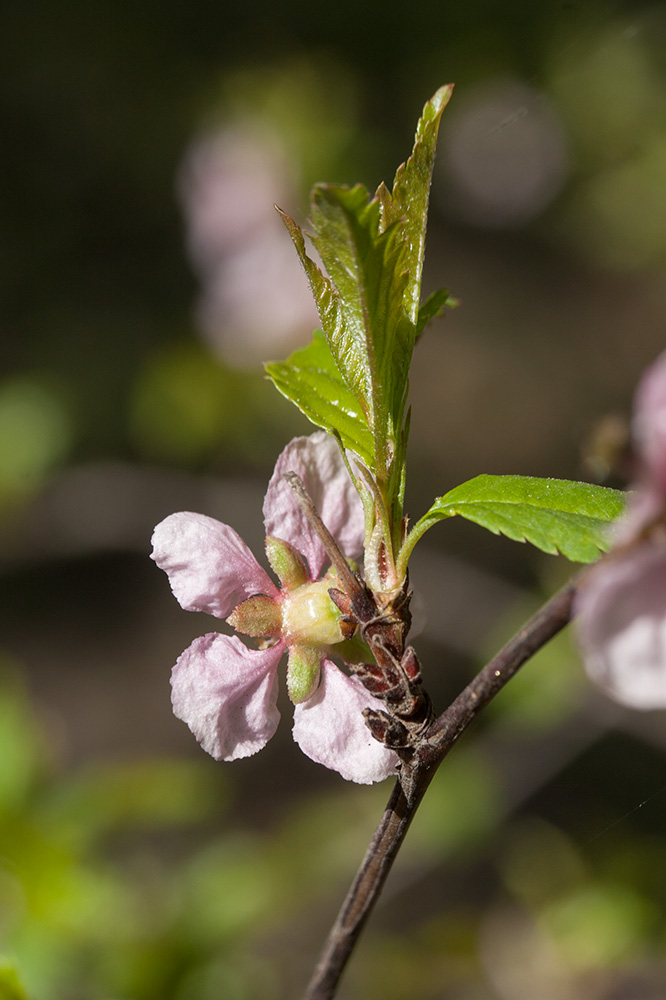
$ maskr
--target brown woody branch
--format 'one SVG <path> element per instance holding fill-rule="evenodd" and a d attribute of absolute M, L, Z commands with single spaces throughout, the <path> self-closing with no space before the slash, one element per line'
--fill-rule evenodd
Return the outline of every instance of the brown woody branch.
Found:
<path fill-rule="evenodd" d="M 480 672 L 447 709 L 434 722 L 414 747 L 411 755 L 403 760 L 400 773 L 380 823 L 326 942 L 303 1000 L 332 1000 L 340 978 L 367 919 L 379 895 L 418 806 L 437 769 L 451 748 L 479 713 L 529 659 L 571 620 L 578 579 L 574 578 L 541 608 Z"/>

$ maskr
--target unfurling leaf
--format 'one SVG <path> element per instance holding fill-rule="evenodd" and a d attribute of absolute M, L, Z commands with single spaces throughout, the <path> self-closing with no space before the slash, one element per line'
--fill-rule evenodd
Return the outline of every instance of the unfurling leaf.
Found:
<path fill-rule="evenodd" d="M 347 187 L 321 184 L 312 189 L 310 239 L 324 267 L 320 267 L 306 247 L 304 233 L 290 217 L 280 212 L 307 276 L 319 314 L 323 333 L 315 336 L 313 343 L 283 362 L 267 364 L 266 371 L 279 390 L 300 408 L 315 425 L 322 427 L 359 456 L 366 468 L 357 481 L 366 513 L 366 574 L 374 579 L 378 589 L 397 589 L 403 582 L 395 573 L 395 558 L 403 538 L 403 504 L 405 480 L 405 456 L 409 419 L 407 404 L 409 370 L 415 343 L 427 324 L 447 306 L 455 304 L 446 291 L 436 292 L 420 307 L 420 295 L 429 194 L 440 118 L 453 89 L 443 86 L 426 105 L 418 125 L 412 154 L 396 173 L 392 192 L 382 183 L 372 199 L 364 186 Z"/>
<path fill-rule="evenodd" d="M 401 219 L 408 246 L 406 262 L 409 278 L 405 292 L 405 308 L 412 322 L 416 324 L 419 306 L 430 188 L 435 156 L 439 125 L 442 113 L 452 95 L 454 85 L 447 85 L 440 88 L 425 106 L 417 127 L 412 155 L 396 172 L 393 189 L 390 195 L 383 184 L 376 194 L 382 205 L 382 228 L 386 228 L 394 222 Z"/>
<path fill-rule="evenodd" d="M 353 437 L 358 452 L 380 484 L 380 492 L 390 492 L 403 477 L 394 466 L 404 462 L 404 422 L 409 368 L 415 341 L 427 322 L 453 301 L 446 292 L 435 293 L 419 311 L 420 291 L 429 193 L 439 122 L 453 88 L 444 87 L 427 103 L 417 129 L 412 156 L 398 169 L 391 193 L 382 183 L 373 199 L 361 184 L 352 188 L 319 184 L 313 190 L 311 206 L 312 242 L 324 265 L 325 273 L 308 253 L 303 233 L 293 220 L 281 213 L 308 278 L 317 306 L 330 358 L 325 365 L 311 363 L 314 355 L 297 353 L 280 365 L 271 363 L 266 370 L 281 391 L 295 402 L 315 424 L 339 435 L 343 443 Z M 340 420 L 335 417 L 336 392 L 343 400 Z M 395 506 L 395 497 L 385 496 L 387 509 Z M 304 391 L 295 385 L 301 378 L 309 385 Z M 364 422 L 368 431 L 364 435 L 357 426 Z M 321 359 L 322 345 L 316 347 L 317 358 Z M 355 427 L 350 433 L 350 414 Z"/>

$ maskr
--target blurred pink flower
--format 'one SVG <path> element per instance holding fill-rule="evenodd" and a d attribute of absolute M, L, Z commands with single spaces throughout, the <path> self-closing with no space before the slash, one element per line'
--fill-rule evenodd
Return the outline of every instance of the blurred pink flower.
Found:
<path fill-rule="evenodd" d="M 666 708 L 666 356 L 664 352 L 642 378 L 636 393 L 633 432 L 640 465 L 636 489 L 629 502 L 627 513 L 619 523 L 615 550 L 589 572 L 581 587 L 577 601 L 577 631 L 588 675 L 618 701 L 637 709 Z"/>
<path fill-rule="evenodd" d="M 296 254 L 273 205 L 294 203 L 293 172 L 280 143 L 258 127 L 225 128 L 193 142 L 185 156 L 178 178 L 178 189 L 185 219 L 187 249 L 202 286 L 195 319 L 204 338 L 222 359 L 234 365 L 249 366 L 275 355 L 282 356 L 305 342 L 318 322 L 316 310 Z"/>
<path fill-rule="evenodd" d="M 328 588 L 335 585 L 335 576 L 321 576 L 327 554 L 283 476 L 286 471 L 296 472 L 304 482 L 325 523 L 348 558 L 358 557 L 363 549 L 364 521 L 361 503 L 345 467 L 337 443 L 322 431 L 293 440 L 279 457 L 264 500 L 267 557 L 282 586 L 277 587 L 233 528 L 206 516 L 185 512 L 170 515 L 154 529 L 152 558 L 168 575 L 171 587 L 182 608 L 225 618 L 239 631 L 257 637 L 269 637 L 259 649 L 249 649 L 238 637 L 211 633 L 194 640 L 178 660 L 172 672 L 172 702 L 175 714 L 187 723 L 205 750 L 217 759 L 232 760 L 252 755 L 266 745 L 278 726 L 277 667 L 284 653 L 288 652 L 288 689 L 295 706 L 293 736 L 306 755 L 358 783 L 372 783 L 396 772 L 398 758 L 372 737 L 361 714 L 366 707 L 381 708 L 356 677 L 348 677 L 329 658 L 329 652 L 341 653 L 344 638 L 338 612 L 328 597 Z"/>

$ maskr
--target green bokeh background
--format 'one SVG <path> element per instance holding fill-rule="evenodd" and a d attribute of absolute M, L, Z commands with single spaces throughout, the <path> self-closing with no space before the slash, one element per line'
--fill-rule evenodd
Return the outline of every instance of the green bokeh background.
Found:
<path fill-rule="evenodd" d="M 173 510 L 195 509 L 229 522 L 261 552 L 261 497 L 275 458 L 288 439 L 309 429 L 251 365 L 240 368 L 201 340 L 193 313 L 199 286 L 186 255 L 176 182 L 186 149 L 201 129 L 253 119 L 281 136 L 293 170 L 292 214 L 305 216 L 307 190 L 317 179 L 376 185 L 407 155 L 420 107 L 442 82 L 457 88 L 444 118 L 432 200 L 425 285 L 450 287 L 463 304 L 423 338 L 414 365 L 409 511 L 416 519 L 437 495 L 479 472 L 564 476 L 623 485 L 630 473 L 625 444 L 632 393 L 639 374 L 664 347 L 666 316 L 666 5 L 415 0 L 413 4 L 257 2 L 250 8 L 210 1 L 37 2 L 2 6 L 0 81 L 0 905 L 0 1000 L 285 1000 L 298 996 L 390 789 L 354 787 L 302 757 L 289 736 L 289 705 L 275 740 L 255 758 L 223 766 L 207 758 L 169 708 L 168 669 L 190 640 L 218 623 L 180 611 L 148 556 L 152 526 Z M 665 964 L 666 740 L 663 715 L 624 712 L 590 689 L 568 635 L 538 656 L 503 694 L 438 774 L 339 994 L 351 1000 L 662 1000 Z M 440 709 L 571 567 L 472 527 L 446 523 L 414 557 L 415 623 L 428 686 Z M 469 205 L 453 162 L 460 154 L 469 173 L 510 161 L 519 193 L 529 188 L 535 144 L 554 141 L 561 168 L 549 196 L 518 218 Z"/>

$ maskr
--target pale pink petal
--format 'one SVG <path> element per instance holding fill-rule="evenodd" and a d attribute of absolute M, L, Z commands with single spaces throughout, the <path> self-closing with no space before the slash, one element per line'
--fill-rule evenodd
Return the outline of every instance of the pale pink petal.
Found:
<path fill-rule="evenodd" d="M 399 760 L 396 754 L 374 739 L 367 727 L 362 712 L 367 707 L 382 709 L 382 703 L 368 692 L 357 678 L 347 676 L 330 661 L 323 660 L 320 685 L 314 695 L 308 701 L 295 706 L 293 735 L 303 752 L 313 760 L 339 772 L 344 779 L 366 784 L 380 781 L 397 772 Z"/>
<path fill-rule="evenodd" d="M 666 352 L 664 352 L 645 373 L 636 392 L 634 422 L 634 434 L 639 451 L 647 467 L 646 471 L 660 489 L 662 496 L 666 496 Z"/>
<path fill-rule="evenodd" d="M 207 612 L 223 619 L 243 600 L 256 594 L 276 595 L 278 590 L 245 543 L 232 528 L 210 517 L 190 512 L 181 512 L 170 515 L 155 528 L 152 539 L 153 549 L 151 557 L 167 574 L 174 594 L 181 605 L 186 610 Z"/>
<path fill-rule="evenodd" d="M 250 650 L 236 637 L 212 633 L 195 640 L 178 659 L 171 676 L 173 709 L 176 716 L 186 723 L 204 749 L 217 760 L 232 760 L 250 756 L 263 748 L 276 731 L 280 715 L 276 706 L 277 692 L 277 664 L 285 649 L 281 643 L 264 650 Z"/>
<path fill-rule="evenodd" d="M 361 501 L 348 473 L 338 445 L 334 438 L 322 430 L 309 436 L 293 439 L 278 458 L 264 501 L 264 518 L 267 534 L 288 541 L 306 557 L 312 578 L 316 580 L 329 561 L 321 544 L 283 476 L 288 471 L 293 471 L 301 478 L 325 524 L 346 556 L 355 560 L 362 554 L 364 537 L 364 519 Z"/>
<path fill-rule="evenodd" d="M 576 624 L 580 646 L 588 675 L 619 702 L 640 709 L 666 708 L 666 546 L 646 542 L 623 554 L 606 560 L 590 572 L 579 592 L 576 610 L 579 616 Z"/>
<path fill-rule="evenodd" d="M 633 491 L 628 494 L 627 505 L 625 513 L 612 527 L 612 538 L 616 546 L 632 543 L 642 530 L 649 527 L 662 515 L 664 507 L 664 497 L 661 490 L 651 481 L 650 483 Z"/>

